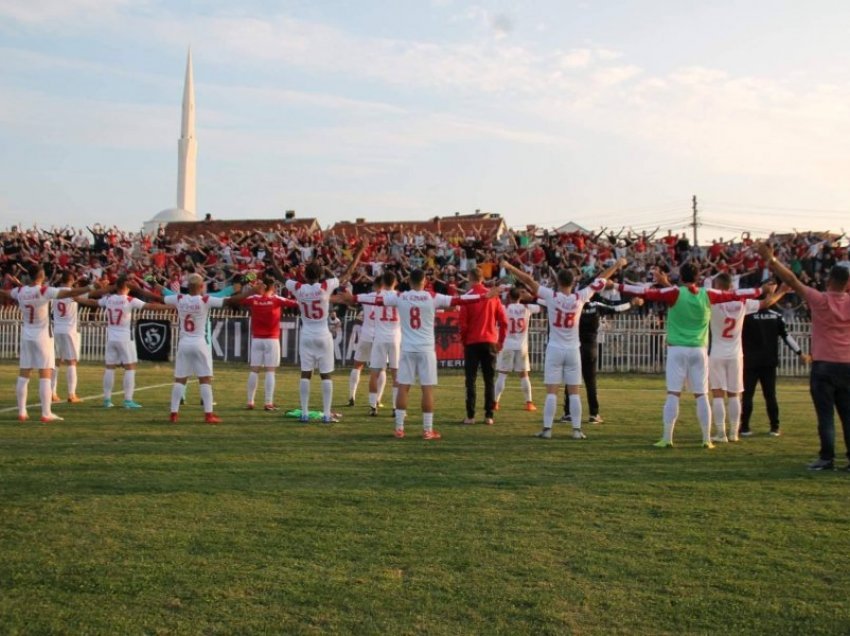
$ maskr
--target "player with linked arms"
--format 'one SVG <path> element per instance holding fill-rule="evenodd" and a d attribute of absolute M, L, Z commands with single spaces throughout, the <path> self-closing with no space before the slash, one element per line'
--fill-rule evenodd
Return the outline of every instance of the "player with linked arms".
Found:
<path fill-rule="evenodd" d="M 581 429 L 582 407 L 580 395 L 581 375 L 579 320 L 583 306 L 599 291 L 604 288 L 609 278 L 628 263 L 625 258 L 621 258 L 603 272 L 587 287 L 574 291 L 574 275 L 570 270 L 562 269 L 557 274 L 557 290 L 542 286 L 529 275 L 506 261 L 501 265 L 538 298 L 545 301 L 549 324 L 549 334 L 544 363 L 544 381 L 547 392 L 543 415 L 543 427 L 536 437 L 547 439 L 552 438 L 552 428 L 557 407 L 557 397 L 563 386 L 567 386 L 574 439 L 585 439 L 585 435 Z"/>

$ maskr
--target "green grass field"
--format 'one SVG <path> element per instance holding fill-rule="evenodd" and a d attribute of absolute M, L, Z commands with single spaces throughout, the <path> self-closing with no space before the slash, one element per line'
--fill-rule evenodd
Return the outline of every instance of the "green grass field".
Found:
<path fill-rule="evenodd" d="M 421 441 L 419 410 L 411 408 L 406 440 L 394 440 L 388 410 L 378 418 L 365 418 L 366 386 L 361 384 L 358 408 L 338 407 L 347 417 L 336 426 L 302 425 L 275 414 L 243 411 L 245 369 L 221 366 L 214 386 L 222 426 L 202 425 L 196 383 L 178 426 L 167 424 L 168 387 L 138 391 L 143 411 L 104 410 L 99 399 L 54 409 L 67 420 L 55 425 L 17 423 L 15 410 L 0 411 L 0 633 L 126 634 L 343 633 L 370 634 L 748 634 L 850 634 L 848 530 L 849 473 L 809 474 L 804 467 L 818 449 L 814 420 L 805 382 L 787 380 L 779 387 L 784 437 L 769 439 L 762 402 L 756 402 L 755 437 L 710 451 L 701 449 L 692 398 L 683 399 L 676 449 L 660 451 L 649 446 L 659 436 L 663 385 L 660 378 L 609 376 L 601 378 L 603 426 L 585 426 L 589 439 L 575 442 L 562 425 L 551 442 L 532 438 L 541 416 L 522 411 L 517 380 L 510 380 L 495 427 L 462 427 L 463 381 L 459 374 L 443 373 L 435 421 L 443 441 Z M 278 404 L 296 407 L 297 373 L 288 368 L 278 378 Z M 0 365 L 1 408 L 14 406 L 14 366 Z M 99 395 L 101 369 L 88 365 L 81 370 L 80 396 Z M 137 387 L 169 382 L 171 367 L 141 367 Z M 347 399 L 347 370 L 337 373 L 335 404 Z M 37 395 L 37 381 L 30 381 L 30 399 Z M 317 381 L 312 403 L 320 403 Z"/>

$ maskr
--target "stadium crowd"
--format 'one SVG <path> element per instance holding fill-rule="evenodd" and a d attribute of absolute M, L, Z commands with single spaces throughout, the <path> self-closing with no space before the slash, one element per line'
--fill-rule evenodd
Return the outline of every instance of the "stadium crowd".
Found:
<path fill-rule="evenodd" d="M 621 257 L 629 259 L 629 267 L 620 275 L 628 282 L 651 282 L 653 269 L 659 268 L 677 281 L 680 266 L 688 262 L 695 264 L 703 281 L 723 272 L 732 275 L 734 287 L 754 287 L 770 276 L 767 266 L 754 248 L 749 232 L 730 240 L 717 239 L 707 245 L 693 246 L 686 235 L 660 231 L 635 233 L 629 229 L 561 232 L 534 228 L 507 231 L 498 236 L 480 226 L 465 230 L 459 225 L 436 232 L 389 224 L 379 230 L 333 233 L 279 224 L 266 231 L 211 232 L 201 222 L 190 236 L 172 235 L 162 226 L 154 236 L 121 230 L 116 226 L 25 228 L 14 226 L 0 232 L 0 273 L 3 277 L 3 289 L 10 289 L 16 277 L 32 264 L 41 263 L 49 281 L 68 271 L 85 280 L 112 282 L 124 271 L 148 282 L 162 285 L 174 291 L 186 291 L 189 274 L 201 273 L 211 291 L 219 291 L 251 281 L 277 266 L 285 276 L 302 280 L 304 265 L 315 258 L 331 271 L 339 273 L 361 239 L 368 241 L 361 263 L 351 280 L 355 293 L 370 291 L 373 278 L 392 270 L 403 280 L 412 269 L 424 268 L 437 292 L 454 296 L 468 287 L 467 273 L 476 266 L 487 280 L 512 277 L 499 263 L 504 258 L 545 285 L 552 282 L 553 272 L 570 265 L 584 280 Z M 844 236 L 810 232 L 771 236 L 778 256 L 804 284 L 823 291 L 827 274 L 834 263 L 850 266 L 850 245 Z M 786 315 L 806 308 L 791 294 L 781 306 Z M 662 306 L 648 302 L 641 312 L 663 312 Z"/>

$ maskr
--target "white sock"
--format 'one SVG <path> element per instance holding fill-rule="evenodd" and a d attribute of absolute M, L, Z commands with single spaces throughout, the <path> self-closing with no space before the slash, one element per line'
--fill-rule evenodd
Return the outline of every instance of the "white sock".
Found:
<path fill-rule="evenodd" d="M 350 373 L 349 378 L 349 397 L 351 400 L 355 399 L 357 389 L 359 384 L 361 372 L 360 368 L 353 368 Z"/>
<path fill-rule="evenodd" d="M 172 387 L 171 400 L 171 412 L 176 413 L 179 411 L 180 403 L 184 393 L 185 389 L 185 385 L 175 382 Z"/>
<path fill-rule="evenodd" d="M 668 393 L 663 409 L 663 424 L 664 424 L 662 440 L 672 444 L 674 428 L 679 414 L 679 396 Z"/>
<path fill-rule="evenodd" d="M 425 432 L 429 432 L 433 430 L 433 412 L 429 413 L 423 413 L 423 429 Z"/>
<path fill-rule="evenodd" d="M 264 404 L 274 404 L 274 396 L 276 380 L 274 372 L 267 371 L 265 375 L 264 388 Z"/>
<path fill-rule="evenodd" d="M 711 409 L 707 396 L 704 394 L 696 398 L 696 406 L 697 416 L 703 435 L 703 443 L 707 443 L 710 441 Z"/>
<path fill-rule="evenodd" d="M 402 409 L 396 409 L 395 420 L 395 430 L 404 430 L 404 423 L 406 416 L 406 410 Z"/>
<path fill-rule="evenodd" d="M 104 400 L 111 400 L 112 392 L 114 384 L 115 373 L 115 369 L 105 369 L 103 379 L 103 386 Z"/>
<path fill-rule="evenodd" d="M 41 403 L 42 417 L 46 417 L 51 415 L 52 393 L 52 388 L 51 379 L 47 378 L 39 378 L 39 394 Z"/>
<path fill-rule="evenodd" d="M 212 388 L 211 384 L 206 383 L 204 384 L 200 384 L 200 388 L 199 388 L 204 411 L 206 413 L 213 413 L 213 395 Z"/>
<path fill-rule="evenodd" d="M 728 397 L 728 410 L 729 432 L 730 437 L 737 439 L 740 425 L 741 407 L 740 399 L 738 396 Z"/>
<path fill-rule="evenodd" d="M 247 404 L 254 404 L 256 392 L 258 384 L 258 373 L 253 371 L 249 372 L 247 384 Z"/>
<path fill-rule="evenodd" d="M 532 388 L 531 383 L 529 377 L 522 377 L 520 381 L 520 386 L 525 398 L 525 402 L 532 402 Z"/>
<path fill-rule="evenodd" d="M 398 392 L 398 388 L 397 386 L 393 386 L 392 391 L 392 407 L 394 410 L 395 406 Z"/>
<path fill-rule="evenodd" d="M 543 428 L 551 428 L 553 424 L 555 414 L 557 407 L 557 395 L 547 393 L 544 404 L 543 419 Z"/>
<path fill-rule="evenodd" d="M 188 386 L 188 382 L 184 384 L 179 385 L 182 387 L 181 392 L 181 400 L 185 400 L 187 392 Z"/>
<path fill-rule="evenodd" d="M 377 386 L 377 403 L 380 403 L 381 401 L 386 384 L 387 377 L 385 369 L 381 371 L 378 377 Z"/>
<path fill-rule="evenodd" d="M 57 366 L 53 371 L 51 378 L 51 386 L 52 394 L 56 394 L 57 390 L 58 383 L 59 367 Z"/>
<path fill-rule="evenodd" d="M 720 436 L 726 436 L 726 424 L 725 426 L 726 414 L 725 403 L 723 398 L 715 397 L 713 400 L 713 415 L 715 435 Z"/>
<path fill-rule="evenodd" d="M 135 381 L 135 370 L 125 370 L 123 380 L 124 401 L 132 401 L 134 395 Z"/>
<path fill-rule="evenodd" d="M 499 402 L 505 387 L 507 376 L 507 374 L 499 373 L 494 387 L 495 399 L 496 402 Z"/>
<path fill-rule="evenodd" d="M 570 394 L 569 397 L 570 409 L 572 428 L 579 430 L 581 429 L 582 417 L 582 408 L 581 396 L 578 394 Z"/>
<path fill-rule="evenodd" d="M 300 380 L 299 389 L 300 404 L 302 415 L 302 417 L 306 417 L 309 412 L 310 381 L 311 380 L 303 378 Z"/>
<path fill-rule="evenodd" d="M 72 396 L 76 395 L 77 381 L 77 369 L 76 365 L 69 365 L 67 368 L 67 373 L 68 395 Z"/>
<path fill-rule="evenodd" d="M 369 395 L 369 403 L 370 407 L 375 408 L 377 408 L 378 400 L 378 395 L 379 394 L 370 392 Z"/>
<path fill-rule="evenodd" d="M 331 416 L 331 410 L 333 391 L 333 384 L 332 380 L 322 380 L 321 386 L 323 409 L 323 415 L 327 418 Z"/>
<path fill-rule="evenodd" d="M 29 379 L 20 376 L 17 378 L 16 391 L 17 402 L 19 415 L 24 415 L 27 411 L 27 405 L 28 387 Z"/>

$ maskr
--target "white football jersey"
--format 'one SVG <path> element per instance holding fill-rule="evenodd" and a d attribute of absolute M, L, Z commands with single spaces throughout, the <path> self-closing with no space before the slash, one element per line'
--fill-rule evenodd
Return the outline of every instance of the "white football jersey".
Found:
<path fill-rule="evenodd" d="M 373 306 L 374 312 L 374 343 L 392 343 L 401 341 L 401 323 L 399 317 L 398 307 L 385 305 L 383 306 Z M 375 303 L 377 298 L 393 292 L 388 291 L 386 292 L 361 294 L 356 297 L 367 303 Z"/>
<path fill-rule="evenodd" d="M 107 322 L 107 340 L 115 342 L 130 342 L 131 338 L 131 327 L 134 310 L 142 310 L 146 304 L 140 299 L 117 294 L 113 294 L 98 299 L 98 305 L 105 310 Z"/>
<path fill-rule="evenodd" d="M 375 337 L 375 327 L 376 315 L 379 309 L 373 305 L 363 305 L 363 315 L 360 333 L 359 340 L 365 342 L 373 342 Z"/>
<path fill-rule="evenodd" d="M 569 294 L 565 294 L 546 287 L 539 286 L 537 296 L 545 301 L 549 324 L 549 345 L 563 349 L 576 349 L 580 348 L 579 333 L 579 322 L 582 309 L 594 294 L 604 288 L 606 280 L 602 279 L 595 279 L 589 286 Z"/>
<path fill-rule="evenodd" d="M 434 325 L 436 309 L 452 307 L 453 297 L 440 294 L 433 294 L 424 290 L 411 290 L 403 292 L 386 292 L 382 294 L 383 304 L 388 308 L 397 308 L 401 324 L 402 337 L 401 342 L 401 352 L 426 352 L 435 351 Z"/>
<path fill-rule="evenodd" d="M 294 298 L 299 304 L 299 308 L 302 327 L 301 333 L 311 337 L 328 335 L 330 331 L 328 325 L 330 297 L 335 289 L 339 287 L 339 281 L 336 277 L 316 283 L 310 284 L 302 283 L 292 280 L 287 280 L 285 284 L 286 289 L 291 292 Z"/>
<path fill-rule="evenodd" d="M 68 298 L 54 300 L 52 307 L 52 312 L 55 334 L 72 334 L 78 332 L 78 309 L 79 305 L 72 299 Z M 64 291 L 71 288 L 59 288 Z"/>
<path fill-rule="evenodd" d="M 209 344 L 206 328 L 210 309 L 223 307 L 225 299 L 220 297 L 201 295 L 176 294 L 164 297 L 164 304 L 177 307 L 179 330 L 179 339 L 178 344 Z"/>
<path fill-rule="evenodd" d="M 741 338 L 744 320 L 746 315 L 758 312 L 760 308 L 760 301 L 751 299 L 740 301 L 733 301 L 711 305 L 710 332 L 710 357 L 717 359 L 734 359 L 743 355 Z"/>
<path fill-rule="evenodd" d="M 507 350 L 512 350 L 525 351 L 528 347 L 528 334 L 529 320 L 530 316 L 540 313 L 541 307 L 535 304 L 511 303 L 506 308 L 506 313 L 508 324 L 508 331 L 503 348 Z"/>
<path fill-rule="evenodd" d="M 49 302 L 55 298 L 59 292 L 59 288 L 44 286 L 24 286 L 10 290 L 12 299 L 18 302 L 22 315 L 23 326 L 22 331 L 22 340 L 47 340 L 51 339 L 49 315 Z"/>

